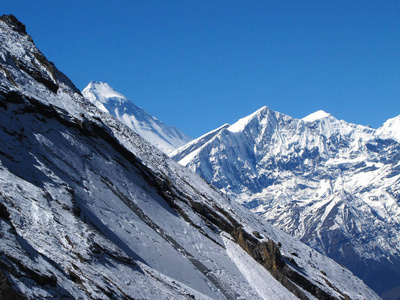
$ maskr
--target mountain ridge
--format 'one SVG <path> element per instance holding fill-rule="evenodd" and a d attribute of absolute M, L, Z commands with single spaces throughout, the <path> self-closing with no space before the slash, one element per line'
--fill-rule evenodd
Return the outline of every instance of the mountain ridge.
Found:
<path fill-rule="evenodd" d="M 171 153 L 171 157 L 200 175 L 226 194 L 276 226 L 346 266 L 382 294 L 396 287 L 400 274 L 396 270 L 400 256 L 399 239 L 400 217 L 399 191 L 399 157 L 396 153 L 400 150 L 400 145 L 392 139 L 384 139 L 383 133 L 390 132 L 385 128 L 377 130 L 365 126 L 347 123 L 342 120 L 338 120 L 328 113 L 319 111 L 303 119 L 296 119 L 264 107 L 213 135 L 206 143 L 197 139 Z"/>
<path fill-rule="evenodd" d="M 141 108 L 137 106 L 120 93 L 114 90 L 109 84 L 98 81 L 91 81 L 82 93 L 87 99 L 103 111 L 112 115 L 129 127 L 148 141 L 167 154 L 173 151 L 177 148 L 192 140 L 192 139 L 175 127 L 165 125 L 162 121 L 151 115 Z"/>
<path fill-rule="evenodd" d="M 316 299 L 363 298 L 378 299 L 377 295 L 346 269 L 249 213 L 246 209 L 224 197 L 200 177 L 174 162 L 128 127 L 90 103 L 52 67 L 44 57 L 36 58 L 38 51 L 31 39 L 8 24 L 9 15 L 0 18 L 0 196 L 0 296 L 4 298 L 29 299 L 53 298 L 76 299 L 232 299 L 240 297 L 250 299 Z"/>

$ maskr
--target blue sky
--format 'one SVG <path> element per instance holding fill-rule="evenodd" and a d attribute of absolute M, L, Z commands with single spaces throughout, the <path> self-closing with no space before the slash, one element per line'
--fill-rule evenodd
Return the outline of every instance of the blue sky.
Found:
<path fill-rule="evenodd" d="M 387 119 L 400 114 L 400 1 L 217 1 L 122 1 L 79 1 L 75 0 L 43 1 L 2 0 L 1 14 L 13 14 L 24 23 L 40 50 L 82 90 L 91 79 L 106 82 L 140 106 L 169 125 L 174 125 L 193 137 L 197 137 L 225 123 L 232 123 L 265 105 L 277 111 L 299 118 L 321 109 L 349 122 L 378 127 Z"/>

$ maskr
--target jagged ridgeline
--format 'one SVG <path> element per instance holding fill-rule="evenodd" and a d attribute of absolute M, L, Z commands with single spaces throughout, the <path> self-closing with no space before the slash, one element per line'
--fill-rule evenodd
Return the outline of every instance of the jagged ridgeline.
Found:
<path fill-rule="evenodd" d="M 225 299 L 378 299 L 378 296 L 348 270 L 288 235 L 274 228 L 238 204 L 227 199 L 200 177 L 170 159 L 112 116 L 103 112 L 86 100 L 74 86 L 36 47 L 22 24 L 14 16 L 1 16 L 0 24 L 0 299 L 36 299 L 51 298 L 74 299 Z"/>
<path fill-rule="evenodd" d="M 82 95 L 86 98 L 101 110 L 110 114 L 126 125 L 146 140 L 162 151 L 167 154 L 186 144 L 192 140 L 191 138 L 177 128 L 167 125 L 141 108 L 137 106 L 123 95 L 113 89 L 109 84 L 92 80 L 87 87 L 82 91 Z"/>
<path fill-rule="evenodd" d="M 320 110 L 302 119 L 297 119 L 264 107 L 232 125 L 225 125 L 180 148 L 171 154 L 174 159 L 200 175 L 223 192 L 269 222 L 347 267 L 384 298 L 393 299 L 392 295 L 400 296 L 400 136 L 398 132 L 400 117 L 389 120 L 378 130 L 365 126 L 348 123 Z"/>

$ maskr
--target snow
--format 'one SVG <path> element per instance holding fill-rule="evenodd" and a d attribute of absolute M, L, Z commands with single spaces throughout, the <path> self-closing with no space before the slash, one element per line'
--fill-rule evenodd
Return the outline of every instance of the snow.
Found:
<path fill-rule="evenodd" d="M 184 145 L 179 148 L 168 154 L 169 157 L 173 157 L 175 160 L 179 161 L 181 156 L 182 157 L 186 156 L 186 153 L 192 153 L 196 150 L 198 145 L 204 146 L 208 143 L 206 142 L 212 141 L 214 137 L 222 131 L 230 127 L 229 123 L 224 125 L 190 142 Z M 183 162 L 182 165 L 184 165 Z"/>
<path fill-rule="evenodd" d="M 377 136 L 381 137 L 382 138 L 392 138 L 400 142 L 400 116 L 397 116 L 386 121 L 377 131 Z"/>
<path fill-rule="evenodd" d="M 330 114 L 322 110 L 319 110 L 301 119 L 304 121 L 309 122 L 314 122 L 314 121 L 329 117 L 330 116 L 331 116 Z"/>
<path fill-rule="evenodd" d="M 120 93 L 114 90 L 109 84 L 97 81 L 91 81 L 87 87 L 82 91 L 82 94 L 94 97 L 94 99 L 98 101 L 103 104 L 107 104 L 111 101 L 110 100 L 114 101 L 125 102 L 129 101 L 127 98 Z M 95 101 L 90 101 L 93 102 Z"/>
<path fill-rule="evenodd" d="M 365 260 L 374 261 L 368 270 L 374 269 L 376 273 L 372 276 L 353 269 L 358 275 L 367 279 L 372 284 L 390 270 L 392 264 L 387 259 L 398 264 L 400 257 L 399 229 L 400 225 L 400 204 L 397 199 L 400 179 L 399 169 L 400 163 L 397 153 L 400 149 L 400 145 L 392 140 L 380 140 L 384 135 L 394 138 L 397 119 L 389 120 L 383 129 L 377 130 L 339 120 L 321 110 L 304 119 L 296 119 L 263 107 L 249 116 L 241 119 L 225 131 L 214 131 L 211 138 L 206 140 L 198 139 L 174 152 L 171 156 L 181 164 L 196 172 L 232 199 L 239 202 L 281 229 L 304 241 L 317 250 L 351 267 L 357 259 L 363 266 Z M 341 243 L 346 245 L 348 253 L 344 253 Z M 400 274 L 395 272 L 391 274 L 400 278 Z"/>
<path fill-rule="evenodd" d="M 256 230 L 263 236 L 263 242 L 272 239 L 275 243 L 282 242 L 281 251 L 284 257 L 295 259 L 306 279 L 337 298 L 344 293 L 355 299 L 378 299 L 373 292 L 347 270 L 295 239 L 276 229 L 235 202 L 226 198 L 199 176 L 173 161 L 117 119 L 99 109 L 81 96 L 71 83 L 57 69 L 50 70 L 37 59 L 38 51 L 29 37 L 16 33 L 0 19 L 1 56 L 21 60 L 26 69 L 31 68 L 52 79 L 60 89 L 55 93 L 7 60 L 1 60 L 0 77 L 2 94 L 17 89 L 27 98 L 20 103 L 8 102 L 0 107 L 0 200 L 10 217 L 0 218 L 0 257 L 13 287 L 32 299 L 51 297 L 79 299 L 124 299 L 130 297 L 137 299 L 259 299 L 269 297 L 267 293 L 293 296 L 285 288 L 252 260 L 244 250 L 228 240 L 230 234 L 195 211 L 191 206 L 195 202 L 213 209 L 217 217 L 226 222 L 237 221 L 249 234 Z M 320 283 L 322 269 L 331 285 Z M 174 203 L 174 209 L 167 202 L 168 194 Z M 261 281 L 255 275 L 262 275 L 263 286 L 258 285 Z M 40 277 L 52 283 L 39 282 Z"/>
<path fill-rule="evenodd" d="M 281 300 L 298 299 L 294 295 L 284 288 L 277 289 L 277 286 L 279 286 L 278 281 L 264 268 L 245 252 L 243 252 L 241 248 L 228 237 L 224 237 L 224 241 L 229 257 L 233 260 L 240 270 L 243 275 L 249 283 L 252 286 L 256 289 L 259 295 L 263 299 L 272 299 L 276 300 L 283 299 Z"/>
<path fill-rule="evenodd" d="M 242 118 L 228 128 L 229 131 L 234 132 L 239 132 L 243 131 L 243 130 L 249 122 L 259 115 L 265 113 L 269 108 L 266 106 L 264 106 L 252 114 L 244 118 Z"/>
<path fill-rule="evenodd" d="M 145 111 L 141 108 L 135 105 L 123 95 L 113 89 L 109 84 L 97 81 L 93 81 L 81 92 L 84 96 L 101 110 L 114 116 L 115 117 L 149 142 L 167 154 L 173 151 L 177 148 L 184 145 L 193 139 L 189 137 L 181 131 L 174 127 L 166 125 L 156 118 Z"/>

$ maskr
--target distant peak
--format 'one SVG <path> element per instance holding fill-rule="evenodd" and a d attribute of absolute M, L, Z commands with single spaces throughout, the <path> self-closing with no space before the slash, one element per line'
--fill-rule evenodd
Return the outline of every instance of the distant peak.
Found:
<path fill-rule="evenodd" d="M 90 81 L 89 85 L 92 86 L 99 84 L 103 84 L 104 83 L 100 81 L 96 81 L 92 80 L 93 81 Z"/>
<path fill-rule="evenodd" d="M 331 116 L 332 115 L 322 110 L 319 110 L 303 118 L 302 119 L 302 120 L 307 122 L 311 122 Z"/>
<path fill-rule="evenodd" d="M 264 106 L 262 107 L 253 113 L 245 117 L 240 119 L 235 123 L 228 128 L 229 131 L 233 132 L 237 132 L 242 131 L 249 122 L 256 118 L 259 118 L 264 115 L 268 112 L 271 111 L 269 107 L 268 106 Z"/>
<path fill-rule="evenodd" d="M 253 115 L 257 114 L 258 113 L 264 113 L 270 110 L 271 109 L 267 106 L 264 106 L 262 107 L 252 114 Z"/>
<path fill-rule="evenodd" d="M 109 88 L 112 89 L 112 87 L 108 84 L 100 81 L 96 81 L 92 80 L 88 85 L 87 88 L 93 88 L 97 86 L 104 86 Z"/>
<path fill-rule="evenodd" d="M 257 116 L 267 113 L 268 112 L 272 110 L 267 106 L 264 106 L 260 108 L 243 119 L 247 118 L 251 119 Z"/>
<path fill-rule="evenodd" d="M 88 98 L 93 98 L 88 95 L 89 94 L 93 94 L 94 98 L 102 103 L 107 103 L 110 101 L 115 101 L 124 102 L 129 101 L 125 96 L 115 90 L 107 83 L 106 83 L 99 81 L 90 81 L 90 82 L 86 88 L 82 91 L 83 95 Z"/>

